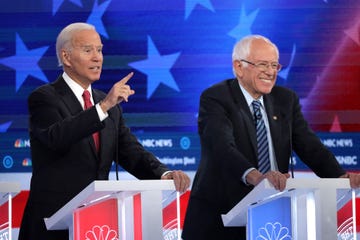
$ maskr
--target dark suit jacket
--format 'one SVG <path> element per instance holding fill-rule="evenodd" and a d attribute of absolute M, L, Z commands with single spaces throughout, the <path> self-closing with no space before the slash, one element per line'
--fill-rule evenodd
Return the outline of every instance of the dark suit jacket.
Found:
<path fill-rule="evenodd" d="M 120 106 L 110 109 L 108 118 L 101 122 L 94 107 L 84 111 L 78 100 L 63 79 L 59 77 L 55 82 L 40 87 L 31 93 L 28 99 L 30 122 L 29 128 L 33 169 L 31 182 L 29 199 L 26 207 L 20 232 L 20 239 L 34 240 L 56 238 L 55 236 L 50 238 L 45 231 L 43 217 L 49 217 L 70 200 L 91 182 L 95 180 L 106 180 L 117 151 L 119 163 L 123 168 L 139 179 L 159 179 L 168 168 L 162 164 L 150 153 L 146 151 L 138 142 L 136 138 L 125 125 Z M 100 131 L 100 153 L 96 154 L 92 133 Z M 93 97 L 95 104 L 106 96 L 103 92 L 93 89 Z"/>
<path fill-rule="evenodd" d="M 220 216 L 226 213 L 251 191 L 253 187 L 246 185 L 242 180 L 243 172 L 252 167 L 257 168 L 256 131 L 252 115 L 240 88 L 237 80 L 231 79 L 219 83 L 205 90 L 201 95 L 198 122 L 198 130 L 201 142 L 201 161 L 193 182 L 190 199 L 186 215 L 183 233 L 184 240 L 201 239 L 241 239 L 245 239 L 244 229 L 234 228 L 224 228 Z M 282 87 L 275 86 L 270 94 L 264 96 L 264 103 L 269 121 L 270 130 L 277 163 L 280 172 L 287 173 L 289 169 L 289 161 L 292 148 L 303 162 L 308 166 L 320 177 L 336 178 L 345 173 L 331 152 L 327 150 L 310 128 L 302 115 L 298 97 L 294 92 Z"/>

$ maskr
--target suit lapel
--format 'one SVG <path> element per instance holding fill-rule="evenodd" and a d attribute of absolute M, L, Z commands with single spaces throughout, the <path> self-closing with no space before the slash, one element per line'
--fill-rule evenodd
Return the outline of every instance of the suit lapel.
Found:
<path fill-rule="evenodd" d="M 106 136 L 104 134 L 104 129 L 100 131 L 99 130 L 100 146 L 99 151 L 100 151 L 99 155 L 101 155 L 101 152 L 105 151 L 104 150 L 103 148 L 107 145 L 103 143 L 104 141 L 104 137 L 102 136 Z M 93 89 L 92 90 L 92 94 L 93 100 L 95 105 L 101 101 L 103 99 L 101 99 L 99 94 Z M 95 154 L 96 154 L 95 149 L 95 145 L 93 145 L 93 149 Z"/>
<path fill-rule="evenodd" d="M 70 88 L 66 83 L 64 79 L 60 76 L 53 84 L 53 85 L 60 97 L 66 107 L 71 114 L 73 116 L 83 111 L 83 108 L 78 100 L 75 95 Z M 92 137 L 89 137 L 88 140 L 90 146 L 95 157 L 97 157 L 97 154 L 95 149 L 95 145 Z"/>
<path fill-rule="evenodd" d="M 250 109 L 242 92 L 239 85 L 238 81 L 235 78 L 235 80 L 231 82 L 230 89 L 231 87 L 231 92 L 235 101 L 236 106 L 237 105 L 245 125 L 246 125 L 246 131 L 248 131 L 250 138 L 251 143 L 253 147 L 253 150 L 256 154 L 257 150 L 257 146 L 256 133 L 253 117 L 251 113 Z"/>
<path fill-rule="evenodd" d="M 275 153 L 275 156 L 279 156 L 280 151 L 282 151 L 281 146 L 281 144 L 275 144 L 281 142 L 281 132 L 283 119 L 283 114 L 281 114 L 281 109 L 277 107 L 274 103 L 274 100 L 271 94 L 269 94 L 264 96 L 264 103 L 266 110 L 268 118 L 269 125 L 270 131 Z"/>
<path fill-rule="evenodd" d="M 111 152 L 111 143 L 113 140 L 112 136 L 116 133 L 115 132 L 114 127 L 110 127 L 114 124 L 112 118 L 111 120 L 111 116 L 108 116 L 103 122 L 105 126 L 100 132 L 99 130 L 100 138 L 100 150 L 99 154 L 100 160 L 100 169 L 107 164 L 105 160 L 106 159 L 105 154 Z M 93 99 L 95 104 L 99 103 L 104 97 L 99 92 L 99 91 L 93 89 L 92 92 Z"/>
<path fill-rule="evenodd" d="M 62 77 L 59 77 L 53 84 L 57 92 L 60 96 L 65 105 L 68 109 L 71 114 L 71 115 L 75 115 L 82 111 L 83 111 L 83 109 L 81 105 L 77 99 L 75 95 Z"/>

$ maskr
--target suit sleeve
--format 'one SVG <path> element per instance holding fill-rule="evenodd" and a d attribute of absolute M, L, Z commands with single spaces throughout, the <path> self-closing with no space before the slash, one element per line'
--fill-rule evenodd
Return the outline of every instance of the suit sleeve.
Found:
<path fill-rule="evenodd" d="M 149 151 L 144 148 L 139 142 L 135 135 L 132 134 L 130 130 L 126 125 L 122 114 L 122 110 L 119 106 L 111 110 L 110 116 L 117 122 L 118 132 L 117 146 L 118 156 L 120 166 L 130 173 L 136 177 L 140 179 L 160 179 L 160 178 L 164 172 L 169 171 L 169 169 L 166 165 L 162 163 Z"/>
<path fill-rule="evenodd" d="M 71 111 L 62 101 L 60 97 L 56 95 L 55 91 L 48 87 L 36 89 L 29 97 L 28 101 L 30 120 L 30 134 L 44 145 L 60 154 L 66 152 L 73 144 L 97 131 L 98 131 L 104 127 L 100 121 L 95 107 L 93 107 L 83 112 L 79 103 L 79 111 L 73 115 Z"/>
<path fill-rule="evenodd" d="M 242 176 L 246 170 L 255 166 L 255 161 L 256 157 L 250 142 L 244 119 L 244 113 L 238 108 L 234 104 L 232 99 L 227 96 L 230 94 L 219 89 L 210 89 L 210 91 L 206 91 L 201 95 L 200 104 L 198 127 L 202 148 L 202 156 L 206 158 L 207 167 L 217 169 L 226 179 L 230 176 L 235 182 L 242 183 Z"/>
<path fill-rule="evenodd" d="M 304 118 L 302 113 L 301 108 L 298 97 L 294 93 L 293 102 L 293 112 L 292 131 L 293 135 L 292 138 L 293 146 L 294 150 L 299 157 L 314 173 L 320 177 L 325 178 L 336 178 L 346 173 L 345 172 L 340 165 L 331 151 L 324 146 L 320 140 L 316 135 L 310 128 L 308 124 Z"/>

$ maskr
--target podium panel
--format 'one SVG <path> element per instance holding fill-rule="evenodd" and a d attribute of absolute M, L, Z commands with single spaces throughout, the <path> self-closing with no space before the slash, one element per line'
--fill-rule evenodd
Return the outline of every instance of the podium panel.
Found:
<path fill-rule="evenodd" d="M 355 189 L 348 191 L 340 191 L 340 197 L 337 203 L 337 224 L 338 240 L 356 239 L 360 239 L 360 198 L 360 189 Z"/>
<path fill-rule="evenodd" d="M 81 239 L 119 239 L 124 240 L 169 239 L 180 239 L 181 223 L 181 214 L 186 211 L 180 208 L 180 193 L 176 192 L 173 180 L 125 180 L 123 181 L 95 181 L 88 186 L 52 216 L 50 218 L 44 219 L 47 229 L 52 230 L 69 229 L 69 238 L 74 240 Z"/>
<path fill-rule="evenodd" d="M 12 198 L 16 196 L 20 191 L 20 183 L 12 182 L 0 182 L 0 239 L 12 239 Z"/>
<path fill-rule="evenodd" d="M 222 215 L 223 222 L 225 226 L 246 226 L 248 234 L 247 239 L 335 239 L 357 239 L 356 203 L 359 190 L 351 189 L 348 179 L 288 179 L 286 189 L 282 192 L 276 191 L 266 179 L 257 186 L 241 201 L 231 210 L 226 214 Z"/>
<path fill-rule="evenodd" d="M 290 197 L 280 197 L 262 204 L 250 206 L 248 210 L 248 217 L 247 238 L 251 240 L 264 239 L 293 239 L 292 222 L 291 199 Z M 289 209 L 289 211 L 284 211 L 284 209 Z M 263 215 L 266 214 L 266 217 Z"/>
<path fill-rule="evenodd" d="M 117 205 L 117 198 L 111 198 L 95 204 L 76 209 L 73 213 L 73 224 L 74 234 L 73 232 L 74 239 L 118 239 L 118 219 L 117 214 L 118 210 Z"/>

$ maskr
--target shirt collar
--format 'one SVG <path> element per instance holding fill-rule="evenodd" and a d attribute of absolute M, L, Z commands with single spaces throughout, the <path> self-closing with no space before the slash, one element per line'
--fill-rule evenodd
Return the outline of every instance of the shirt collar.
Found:
<path fill-rule="evenodd" d="M 252 109 L 251 105 L 253 101 L 257 100 L 260 101 L 261 105 L 261 107 L 264 107 L 264 103 L 263 96 L 262 96 L 258 99 L 254 99 L 243 86 L 239 83 L 240 88 L 245 98 L 247 103 L 250 108 L 251 109 Z"/>
<path fill-rule="evenodd" d="M 76 82 L 72 79 L 70 77 L 66 72 L 63 72 L 62 76 L 67 85 L 69 86 L 72 91 L 75 95 L 77 99 L 78 99 L 82 106 L 84 105 L 84 101 L 82 96 L 84 91 L 83 87 Z M 90 98 L 93 103 L 91 84 L 86 90 L 88 90 L 90 93 Z"/>

